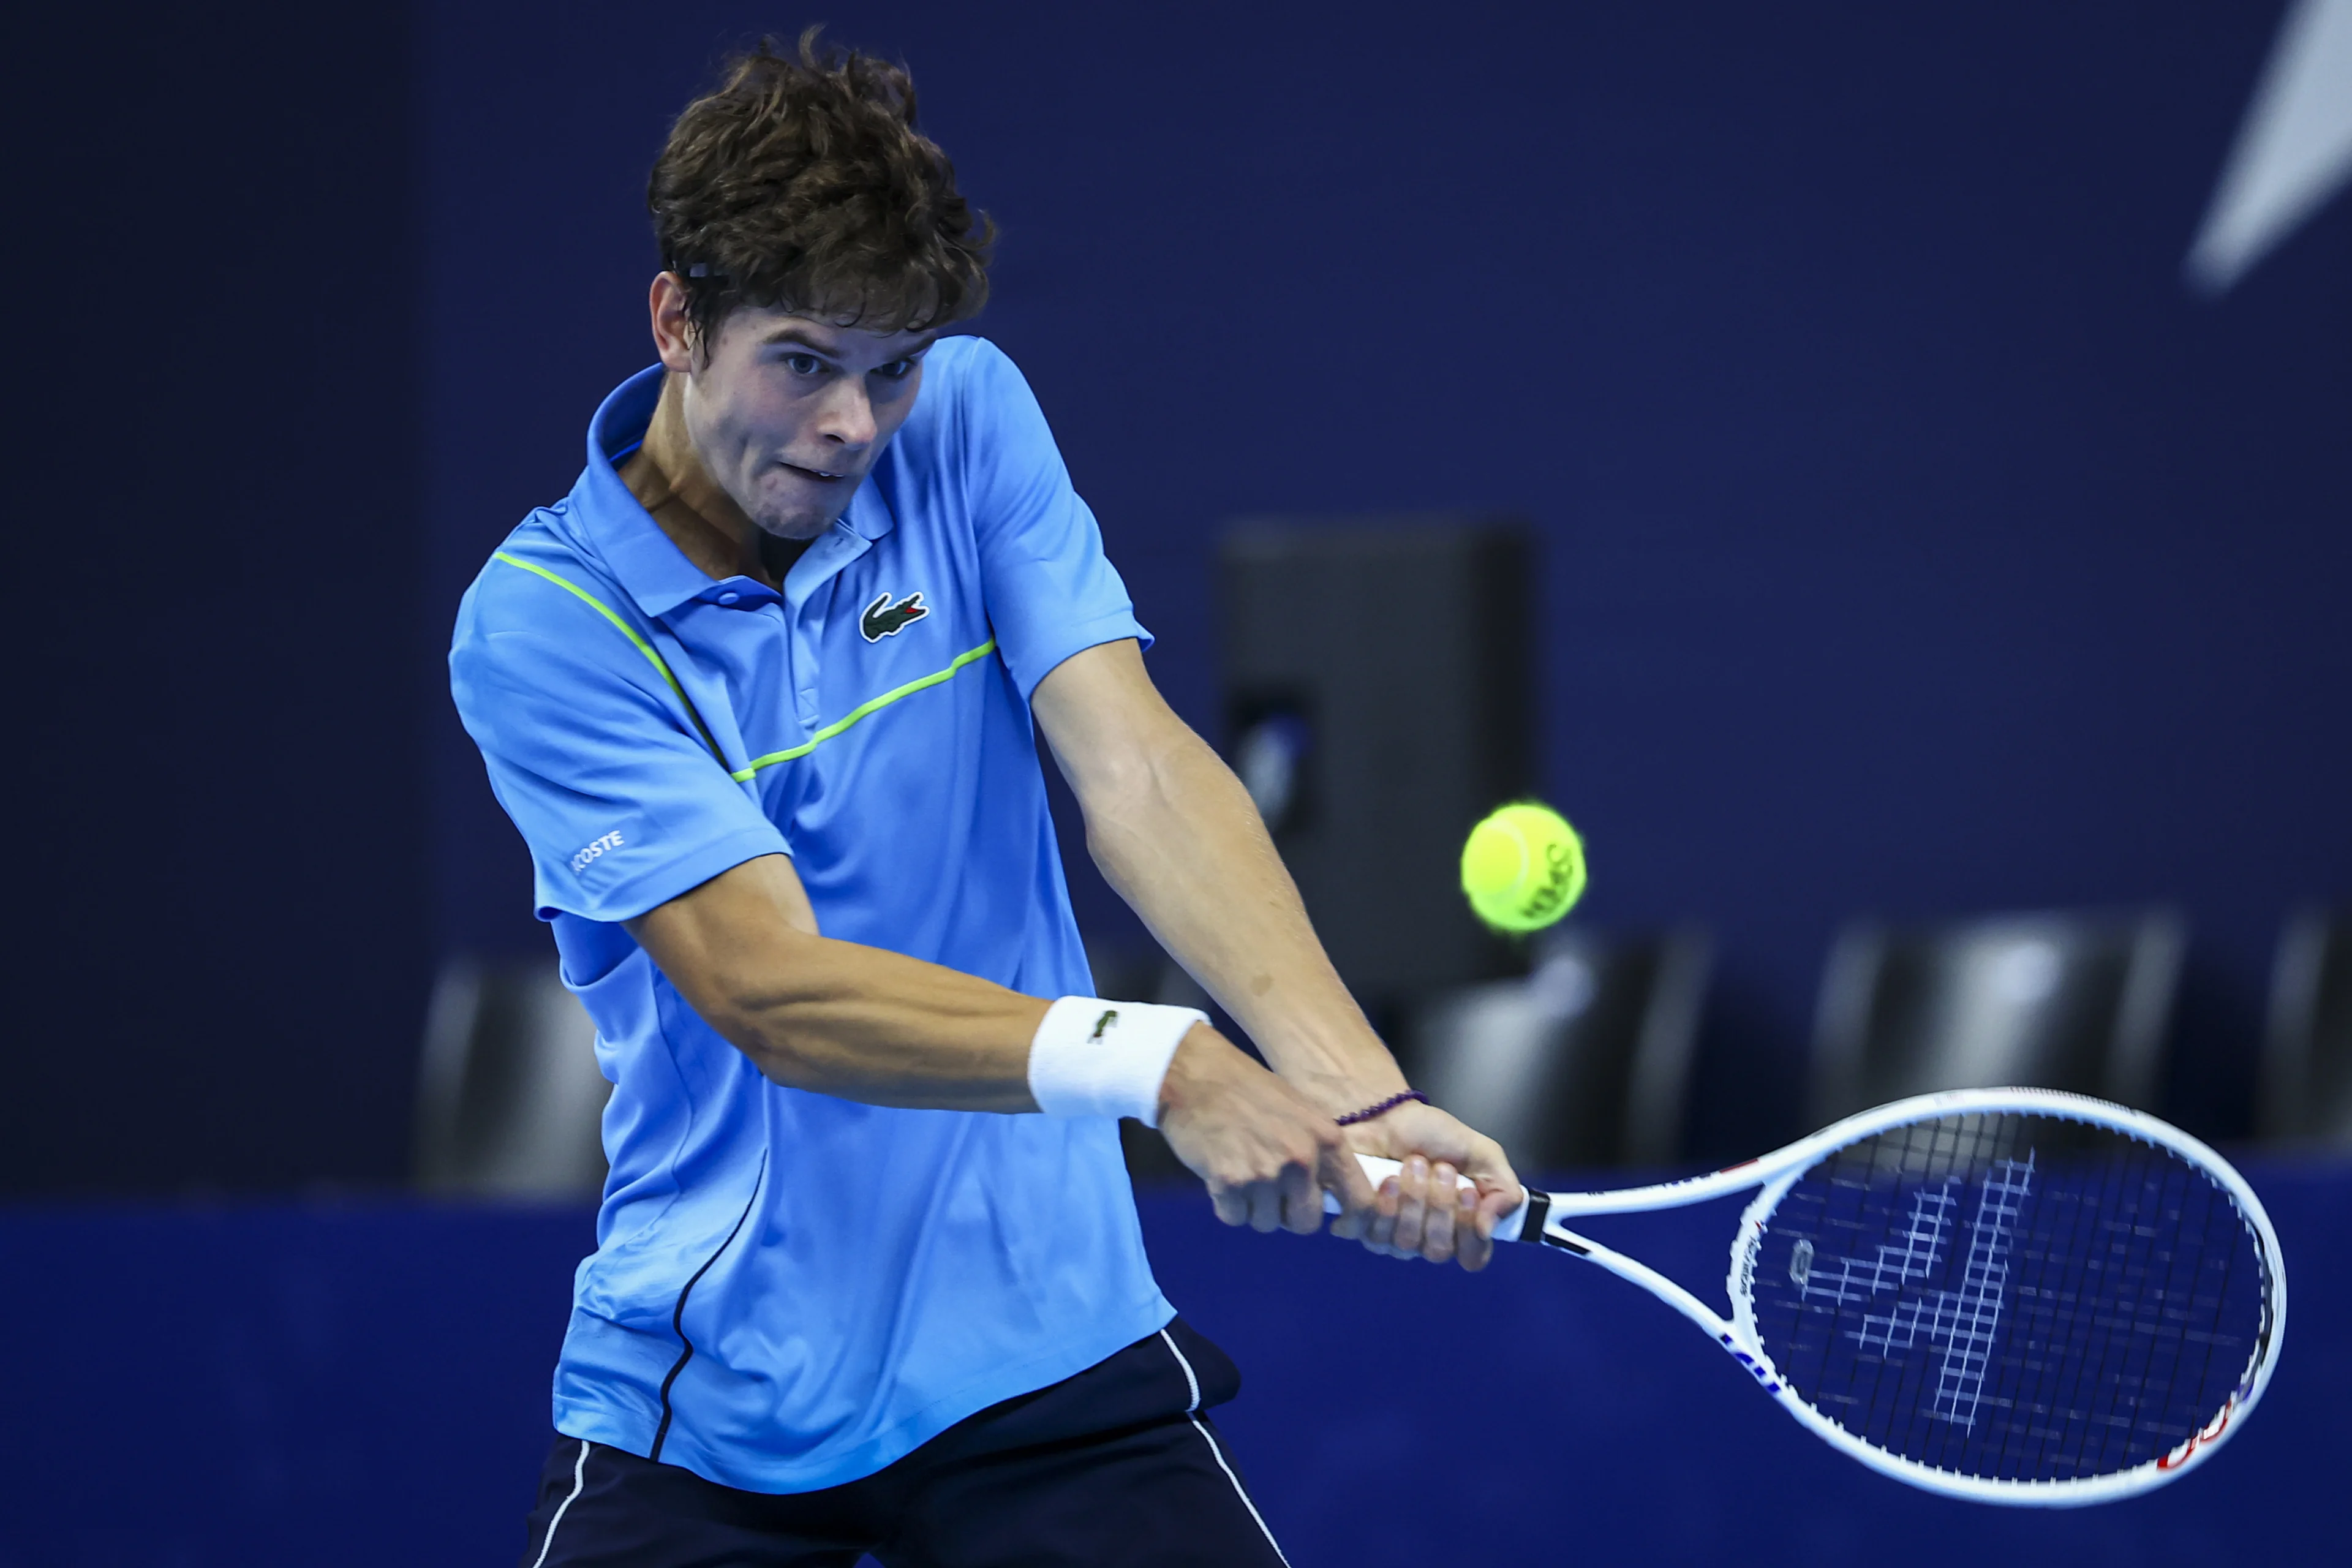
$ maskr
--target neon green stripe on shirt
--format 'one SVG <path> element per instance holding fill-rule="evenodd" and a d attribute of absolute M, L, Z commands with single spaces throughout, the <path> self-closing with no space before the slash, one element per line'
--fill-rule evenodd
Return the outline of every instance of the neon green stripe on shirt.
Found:
<path fill-rule="evenodd" d="M 807 755 L 822 743 L 841 734 L 871 714 L 912 694 L 945 682 L 961 669 L 995 650 L 997 644 L 993 637 L 955 658 L 946 668 L 906 683 L 865 702 L 840 720 L 823 728 L 800 745 L 752 759 L 745 769 L 734 772 L 731 776 L 739 782 L 749 782 L 761 769 Z"/>
<path fill-rule="evenodd" d="M 559 586 L 585 602 L 625 636 L 635 647 L 655 668 L 679 700 L 714 757 L 725 766 L 725 756 L 695 707 L 662 656 L 610 606 L 569 580 L 541 566 L 502 552 L 494 552 L 494 558 L 534 574 Z"/>
<path fill-rule="evenodd" d="M 762 768 L 806 756 L 821 744 L 841 734 L 872 713 L 913 694 L 945 682 L 961 669 L 995 650 L 997 641 L 992 637 L 955 658 L 946 668 L 906 683 L 865 702 L 840 720 L 823 728 L 800 745 L 751 759 L 745 768 L 730 772 L 736 782 L 750 782 Z M 712 752 L 724 763 L 724 755 L 662 656 L 612 608 L 568 579 L 542 567 L 503 552 L 494 552 L 494 559 L 527 571 L 564 589 L 592 606 L 621 633 L 656 670 L 679 699 Z"/>

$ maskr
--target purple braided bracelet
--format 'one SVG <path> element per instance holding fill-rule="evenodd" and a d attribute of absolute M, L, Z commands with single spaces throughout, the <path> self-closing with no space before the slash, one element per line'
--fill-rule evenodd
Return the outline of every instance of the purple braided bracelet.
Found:
<path fill-rule="evenodd" d="M 1408 1089 L 1358 1110 L 1335 1118 L 1336 1124 L 1344 1127 L 1370 1121 L 1408 1102 L 1429 1103 L 1426 1096 L 1419 1091 Z"/>

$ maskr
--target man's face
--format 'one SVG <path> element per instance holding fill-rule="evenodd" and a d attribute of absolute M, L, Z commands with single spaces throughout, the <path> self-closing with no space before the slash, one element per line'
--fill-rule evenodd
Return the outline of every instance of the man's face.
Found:
<path fill-rule="evenodd" d="M 767 308 L 740 307 L 729 313 L 698 364 L 671 366 L 684 372 L 682 411 L 688 436 L 708 474 L 763 531 L 789 540 L 813 540 L 833 524 L 914 406 L 921 378 L 921 362 L 936 333 L 903 331 L 885 334 Z"/>

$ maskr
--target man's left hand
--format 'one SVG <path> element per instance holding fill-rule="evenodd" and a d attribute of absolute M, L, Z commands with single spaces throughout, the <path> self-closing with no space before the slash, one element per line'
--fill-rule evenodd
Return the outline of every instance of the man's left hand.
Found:
<path fill-rule="evenodd" d="M 1376 1208 L 1334 1221 L 1333 1234 L 1361 1240 L 1369 1250 L 1391 1257 L 1420 1257 L 1437 1263 L 1458 1260 L 1465 1270 L 1479 1271 L 1491 1259 L 1493 1226 L 1524 1200 L 1525 1192 L 1499 1144 L 1431 1105 L 1408 1102 L 1370 1121 L 1344 1129 L 1353 1152 L 1401 1161 L 1403 1170 L 1381 1185 Z M 1470 1176 L 1475 1188 L 1462 1189 L 1456 1175 Z"/>

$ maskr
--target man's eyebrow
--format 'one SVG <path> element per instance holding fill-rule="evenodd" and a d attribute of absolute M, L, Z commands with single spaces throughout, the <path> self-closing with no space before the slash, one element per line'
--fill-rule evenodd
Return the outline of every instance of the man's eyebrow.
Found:
<path fill-rule="evenodd" d="M 804 327 L 787 321 L 775 326 L 760 340 L 763 346 L 785 342 L 796 343 L 830 357 L 840 357 L 836 345 L 810 336 Z"/>
<path fill-rule="evenodd" d="M 843 357 L 838 344 L 813 337 L 805 327 L 796 322 L 787 321 L 775 326 L 760 340 L 762 346 L 788 343 L 798 344 L 827 358 L 837 359 Z M 933 331 L 896 356 L 891 363 L 918 356 L 934 345 L 944 333 Z"/>

